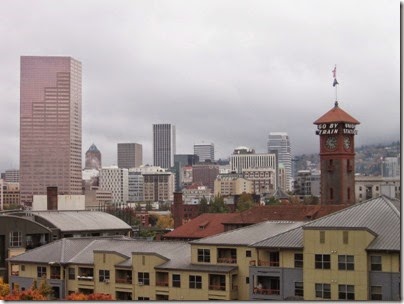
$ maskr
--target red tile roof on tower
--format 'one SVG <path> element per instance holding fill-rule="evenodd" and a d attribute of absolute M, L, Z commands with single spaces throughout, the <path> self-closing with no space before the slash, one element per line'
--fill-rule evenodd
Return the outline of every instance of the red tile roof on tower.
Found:
<path fill-rule="evenodd" d="M 322 116 L 313 123 L 314 124 L 331 123 L 335 123 L 342 122 L 354 124 L 360 124 L 360 122 L 347 113 L 339 107 L 337 102 L 336 102 L 334 107 L 329 111 Z"/>

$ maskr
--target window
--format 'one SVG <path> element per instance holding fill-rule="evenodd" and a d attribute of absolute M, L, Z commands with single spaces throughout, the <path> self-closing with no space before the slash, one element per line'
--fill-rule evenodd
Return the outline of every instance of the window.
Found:
<path fill-rule="evenodd" d="M 348 244 L 348 231 L 343 231 L 343 244 Z"/>
<path fill-rule="evenodd" d="M 294 267 L 297 268 L 303 268 L 303 254 L 301 253 L 295 253 L 294 256 Z"/>
<path fill-rule="evenodd" d="M 338 299 L 343 300 L 355 300 L 354 289 L 354 285 L 338 285 L 339 294 Z"/>
<path fill-rule="evenodd" d="M 21 265 L 21 271 L 25 271 L 25 265 Z"/>
<path fill-rule="evenodd" d="M 295 282 L 295 296 L 299 296 L 303 297 L 304 296 L 303 287 L 303 282 Z"/>
<path fill-rule="evenodd" d="M 108 270 L 99 270 L 99 280 L 100 282 L 104 282 L 105 280 L 109 280 L 110 278 L 110 271 Z"/>
<path fill-rule="evenodd" d="M 200 276 L 190 275 L 189 278 L 189 288 L 196 289 L 202 289 L 202 277 Z"/>
<path fill-rule="evenodd" d="M 328 189 L 330 190 L 330 199 L 333 200 L 333 188 Z"/>
<path fill-rule="evenodd" d="M 246 284 L 249 284 L 249 277 L 246 277 Z"/>
<path fill-rule="evenodd" d="M 251 250 L 247 250 L 246 253 L 246 257 L 251 257 Z"/>
<path fill-rule="evenodd" d="M 181 287 L 181 278 L 179 274 L 173 274 L 172 277 L 172 287 Z"/>
<path fill-rule="evenodd" d="M 315 292 L 316 298 L 329 299 L 331 299 L 331 291 L 330 284 L 322 284 L 316 283 L 315 286 Z"/>
<path fill-rule="evenodd" d="M 270 266 L 279 267 L 279 252 L 270 252 L 269 255 Z"/>
<path fill-rule="evenodd" d="M 22 245 L 22 233 L 20 232 L 16 232 L 10 232 L 9 238 L 10 236 L 9 243 L 9 247 L 21 247 Z"/>
<path fill-rule="evenodd" d="M 319 232 L 320 234 L 320 243 L 323 243 L 321 244 L 325 243 L 325 231 L 321 231 Z"/>
<path fill-rule="evenodd" d="M 142 300 L 142 301 L 146 300 L 150 300 L 150 298 L 148 297 L 138 297 L 138 300 Z"/>
<path fill-rule="evenodd" d="M 350 255 L 338 255 L 338 269 L 341 270 L 354 270 L 354 256 Z"/>
<path fill-rule="evenodd" d="M 42 266 L 38 266 L 37 269 L 37 277 L 39 278 L 46 277 L 46 267 Z"/>
<path fill-rule="evenodd" d="M 318 269 L 330 269 L 330 255 L 326 255 L 316 254 L 315 257 L 315 268 Z"/>
<path fill-rule="evenodd" d="M 371 256 L 371 271 L 381 271 L 382 269 L 382 265 L 381 256 Z"/>
<path fill-rule="evenodd" d="M 380 300 L 381 302 L 382 298 L 382 286 L 371 286 L 371 300 Z"/>
<path fill-rule="evenodd" d="M 141 285 L 150 285 L 150 282 L 149 273 L 143 272 L 139 272 L 138 275 L 138 284 Z"/>
<path fill-rule="evenodd" d="M 75 268 L 69 267 L 68 270 L 68 279 L 70 280 L 74 280 L 76 279 L 75 272 Z"/>
<path fill-rule="evenodd" d="M 198 262 L 203 262 L 210 263 L 210 250 L 208 249 L 198 249 Z"/>

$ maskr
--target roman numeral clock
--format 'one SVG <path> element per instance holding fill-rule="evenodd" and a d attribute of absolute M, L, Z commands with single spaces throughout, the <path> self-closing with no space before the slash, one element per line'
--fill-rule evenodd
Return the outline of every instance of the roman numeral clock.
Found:
<path fill-rule="evenodd" d="M 313 123 L 317 126 L 316 134 L 320 136 L 320 156 L 321 178 L 321 204 L 327 205 L 348 204 L 355 204 L 355 162 L 354 137 L 357 133 L 356 126 L 360 123 L 354 118 L 339 107 L 338 102 L 335 102 L 335 106 Z"/>

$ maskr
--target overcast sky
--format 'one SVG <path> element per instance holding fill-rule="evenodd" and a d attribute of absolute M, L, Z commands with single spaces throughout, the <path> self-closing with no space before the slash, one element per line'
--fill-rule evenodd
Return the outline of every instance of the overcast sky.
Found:
<path fill-rule="evenodd" d="M 319 152 L 319 146 L 313 122 L 333 107 L 335 99 L 331 69 L 337 64 L 338 96 L 339 106 L 361 122 L 355 145 L 389 142 L 400 139 L 400 2 L 390 0 L 380 1 L 276 0 L 254 1 L 191 0 L 72 1 L 31 1 L 1 0 L 0 8 L 0 173 L 6 169 L 19 167 L 19 111 L 20 55 L 69 56 L 81 61 L 83 69 L 83 113 L 82 117 L 83 155 L 93 142 L 102 153 L 103 165 L 116 164 L 117 142 L 136 142 L 142 144 L 144 163 L 152 164 L 152 123 L 171 123 L 177 126 L 177 154 L 193 153 L 193 143 L 214 142 L 216 158 L 227 158 L 238 145 L 249 146 L 262 153 L 266 151 L 268 132 L 287 132 L 291 140 L 293 155 Z"/>

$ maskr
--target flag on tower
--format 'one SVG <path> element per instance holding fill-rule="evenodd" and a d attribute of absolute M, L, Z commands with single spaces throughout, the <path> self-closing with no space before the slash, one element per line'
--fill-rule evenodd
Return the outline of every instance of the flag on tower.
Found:
<path fill-rule="evenodd" d="M 333 83 L 333 87 L 334 87 L 338 84 L 339 84 L 336 78 L 336 64 L 334 68 L 332 71 L 334 80 Z"/>

